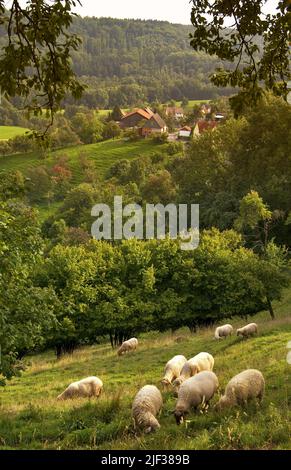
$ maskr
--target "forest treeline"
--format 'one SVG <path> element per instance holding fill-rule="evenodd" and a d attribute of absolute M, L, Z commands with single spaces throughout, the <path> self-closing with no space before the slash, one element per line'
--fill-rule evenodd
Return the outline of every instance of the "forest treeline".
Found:
<path fill-rule="evenodd" d="M 189 26 L 171 24 L 167 22 L 134 20 L 122 20 L 106 18 L 87 18 L 76 17 L 71 28 L 83 40 L 78 50 L 72 53 L 73 69 L 76 73 L 88 87 L 81 99 L 81 103 L 90 107 L 111 108 L 116 105 L 123 107 L 135 106 L 139 103 L 156 101 L 165 102 L 170 99 L 181 100 L 185 97 L 189 99 L 214 99 L 222 94 L 227 95 L 231 93 L 231 89 L 218 90 L 210 82 L 210 74 L 218 67 L 222 65 L 220 61 L 203 53 L 197 53 L 191 48 L 189 35 L 193 28 Z M 5 44 L 6 38 L 4 31 L 0 29 L 0 47 Z M 73 103 L 73 98 L 67 98 L 65 103 Z"/>

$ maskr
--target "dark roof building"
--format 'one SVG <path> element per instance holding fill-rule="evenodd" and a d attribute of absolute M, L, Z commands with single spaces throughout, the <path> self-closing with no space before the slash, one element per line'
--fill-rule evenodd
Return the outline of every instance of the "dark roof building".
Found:
<path fill-rule="evenodd" d="M 194 135 L 198 136 L 202 134 L 207 131 L 212 131 L 218 126 L 218 122 L 211 120 L 199 120 L 196 125 L 194 129 Z"/>
<path fill-rule="evenodd" d="M 137 109 L 123 117 L 120 122 L 120 127 L 124 129 L 138 127 L 138 126 L 141 122 L 145 120 L 149 120 L 152 117 L 153 113 L 149 108 L 145 108 L 147 109 Z"/>
<path fill-rule="evenodd" d="M 164 133 L 168 130 L 167 126 L 165 122 L 158 113 L 154 113 L 151 117 L 143 126 L 141 130 L 141 135 L 146 136 L 152 133 Z"/>

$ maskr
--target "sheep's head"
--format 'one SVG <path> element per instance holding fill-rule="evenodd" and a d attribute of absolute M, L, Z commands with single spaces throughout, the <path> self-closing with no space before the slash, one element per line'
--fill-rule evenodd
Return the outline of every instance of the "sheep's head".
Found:
<path fill-rule="evenodd" d="M 149 427 L 148 425 L 145 429 L 145 433 L 147 434 L 157 430 L 160 428 L 160 425 L 157 419 L 153 416 L 152 416 L 150 420 Z"/>
<path fill-rule="evenodd" d="M 225 395 L 221 397 L 218 403 L 214 406 L 214 410 L 217 411 L 221 411 L 226 408 L 230 406 L 231 405 L 230 400 L 226 395 Z"/>
<path fill-rule="evenodd" d="M 176 424 L 179 425 L 183 423 L 184 422 L 184 418 L 187 413 L 187 412 L 183 410 L 179 410 L 177 408 L 174 412 L 174 415 L 176 420 Z"/>
<path fill-rule="evenodd" d="M 61 394 L 57 396 L 56 400 L 59 401 L 64 400 L 64 395 L 62 392 Z"/>
<path fill-rule="evenodd" d="M 239 336 L 243 334 L 242 333 L 240 329 L 238 329 L 236 333 L 238 337 Z"/>
<path fill-rule="evenodd" d="M 166 378 L 165 378 L 161 380 L 161 383 L 164 388 L 168 388 L 171 384 L 171 382 Z"/>
<path fill-rule="evenodd" d="M 183 381 L 183 380 L 180 376 L 178 379 L 177 377 L 173 383 L 173 386 L 177 388 L 179 388 Z"/>
<path fill-rule="evenodd" d="M 174 396 L 178 396 L 179 389 L 183 381 L 181 378 L 178 378 L 173 382 Z"/>

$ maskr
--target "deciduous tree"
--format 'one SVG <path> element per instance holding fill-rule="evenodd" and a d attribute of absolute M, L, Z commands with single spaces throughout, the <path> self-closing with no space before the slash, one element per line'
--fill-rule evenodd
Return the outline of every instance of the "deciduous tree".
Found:
<path fill-rule="evenodd" d="M 267 0 L 217 0 L 213 1 L 207 0 L 192 0 L 193 6 L 191 18 L 195 29 L 191 36 L 191 45 L 197 51 L 203 51 L 208 54 L 217 56 L 226 63 L 225 67 L 218 69 L 212 76 L 212 81 L 215 85 L 224 86 L 240 87 L 239 93 L 230 100 L 237 115 L 246 106 L 256 104 L 262 96 L 264 87 L 287 100 L 288 88 L 288 82 L 290 78 L 289 55 L 289 36 L 291 15 L 287 0 L 276 0 L 277 9 L 276 13 L 265 14 L 264 9 Z M 234 66 L 228 66 L 229 62 Z"/>

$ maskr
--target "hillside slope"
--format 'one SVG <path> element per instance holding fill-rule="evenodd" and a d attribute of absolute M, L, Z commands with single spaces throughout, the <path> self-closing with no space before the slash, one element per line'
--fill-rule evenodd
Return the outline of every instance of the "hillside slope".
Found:
<path fill-rule="evenodd" d="M 287 352 L 286 345 L 291 339 L 291 290 L 288 290 L 282 302 L 276 305 L 277 319 L 272 322 L 265 311 L 253 318 L 259 323 L 260 333 L 258 337 L 246 340 L 235 337 L 219 342 L 213 341 L 213 329 L 205 329 L 192 336 L 185 329 L 173 335 L 151 333 L 140 338 L 140 346 L 137 352 L 119 359 L 108 344 L 83 348 L 72 355 L 57 361 L 52 352 L 40 354 L 29 358 L 31 364 L 22 377 L 13 379 L 6 388 L 0 391 L 0 449 L 205 449 L 291 449 L 290 437 L 291 433 L 291 367 L 286 360 Z M 251 402 L 245 410 L 237 408 L 217 415 L 211 407 L 205 415 L 189 415 L 186 425 L 176 426 L 172 413 L 176 401 L 171 393 L 164 393 L 164 406 L 160 420 L 161 429 L 153 435 L 143 435 L 135 432 L 131 418 L 131 404 L 136 391 L 147 382 L 159 385 L 165 362 L 175 354 L 183 354 L 190 358 L 200 351 L 208 351 L 215 356 L 215 368 L 222 390 L 232 376 L 247 368 L 259 368 L 266 377 L 266 394 L 262 408 Z M 98 401 L 76 400 L 71 402 L 59 403 L 54 399 L 71 381 L 93 374 L 101 377 L 105 385 L 103 394 Z M 231 322 L 237 327 L 244 322 L 240 320 Z M 183 337 L 182 342 L 175 342 L 178 335 Z"/>
<path fill-rule="evenodd" d="M 21 127 L 15 126 L 0 126 L 0 141 L 3 140 L 7 140 L 15 137 L 21 135 L 26 134 L 24 133 L 29 132 L 29 129 Z"/>
<path fill-rule="evenodd" d="M 94 163 L 96 169 L 100 177 L 103 178 L 106 172 L 116 161 L 124 159 L 130 160 L 141 156 L 147 156 L 153 154 L 154 152 L 163 150 L 164 146 L 156 144 L 149 140 L 140 140 L 136 142 L 126 142 L 122 139 L 110 140 L 94 144 L 82 145 L 60 149 L 52 152 L 47 158 L 43 159 L 39 158 L 38 152 L 5 156 L 0 158 L 0 171 L 18 170 L 26 174 L 29 169 L 42 165 L 50 167 L 54 165 L 60 157 L 64 156 L 68 158 L 68 164 L 73 173 L 73 183 L 78 184 L 81 180 L 82 176 L 79 156 L 85 156 Z"/>
<path fill-rule="evenodd" d="M 163 21 L 122 20 L 110 18 L 102 18 L 76 17 L 73 22 L 71 30 L 81 38 L 82 42 L 76 51 L 72 51 L 72 57 L 74 72 L 89 86 L 81 101 L 91 107 L 110 108 L 116 104 L 127 107 L 135 105 L 139 102 L 158 100 L 162 102 L 172 99 L 182 100 L 184 96 L 190 99 L 206 99 L 230 93 L 230 89 L 217 89 L 210 82 L 209 76 L 221 63 L 217 58 L 209 56 L 201 52 L 197 53 L 190 47 L 190 34 L 194 27 L 170 23 Z M 0 24 L 0 48 L 7 44 L 7 32 Z M 66 101 L 73 102 L 72 98 L 68 97 Z"/>

